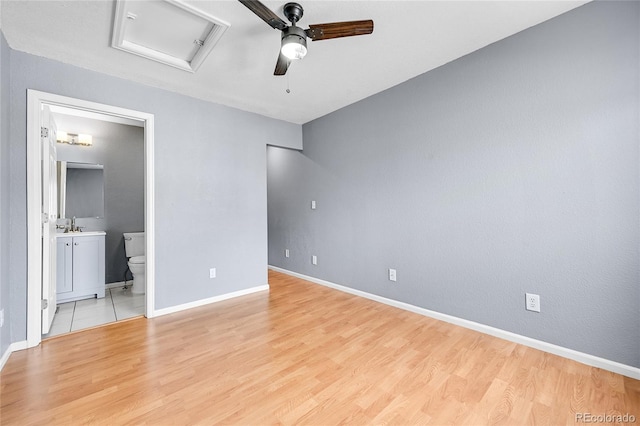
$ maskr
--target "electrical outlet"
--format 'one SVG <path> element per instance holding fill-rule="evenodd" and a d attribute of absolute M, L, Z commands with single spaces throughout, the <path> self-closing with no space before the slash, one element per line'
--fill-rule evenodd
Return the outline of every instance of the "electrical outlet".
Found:
<path fill-rule="evenodd" d="M 396 269 L 390 269 L 392 268 L 388 269 L 388 279 L 391 281 L 396 282 L 397 280 L 396 273 Z"/>
<path fill-rule="evenodd" d="M 526 293 L 526 310 L 532 311 L 535 312 L 540 312 L 540 296 L 536 294 Z"/>
<path fill-rule="evenodd" d="M 317 201 L 313 200 L 311 202 L 311 209 L 314 209 L 315 211 L 316 207 L 316 202 Z"/>
<path fill-rule="evenodd" d="M 0 310 L 0 326 L 1 328 L 4 324 L 4 309 Z"/>
<path fill-rule="evenodd" d="M 216 278 L 216 268 L 210 268 L 210 278 Z"/>
<path fill-rule="evenodd" d="M 288 258 L 290 257 L 290 253 L 289 249 L 285 249 L 285 257 Z"/>
<path fill-rule="evenodd" d="M 313 265 L 317 265 L 317 257 L 318 256 L 314 255 L 312 257 L 312 263 Z"/>

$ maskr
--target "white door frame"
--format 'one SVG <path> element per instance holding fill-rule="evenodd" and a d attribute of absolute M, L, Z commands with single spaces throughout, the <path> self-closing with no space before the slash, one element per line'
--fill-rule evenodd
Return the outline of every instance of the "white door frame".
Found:
<path fill-rule="evenodd" d="M 62 106 L 82 110 L 137 120 L 144 123 L 145 190 L 145 196 L 146 270 L 145 317 L 150 318 L 154 317 L 155 271 L 154 169 L 154 115 L 151 114 L 34 90 L 28 90 L 27 109 L 27 347 L 37 346 L 41 341 L 41 304 L 42 290 L 41 286 L 42 258 L 41 240 L 42 236 L 41 197 L 42 192 L 40 136 L 41 118 L 41 108 L 43 104 Z"/>

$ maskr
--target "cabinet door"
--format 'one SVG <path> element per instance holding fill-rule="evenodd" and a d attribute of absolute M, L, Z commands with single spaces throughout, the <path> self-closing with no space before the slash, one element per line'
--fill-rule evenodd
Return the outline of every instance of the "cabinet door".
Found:
<path fill-rule="evenodd" d="M 56 280 L 56 290 L 57 294 L 65 293 L 73 291 L 72 272 L 73 267 L 72 250 L 72 237 L 57 237 Z"/>
<path fill-rule="evenodd" d="M 73 238 L 73 273 L 74 291 L 85 289 L 91 289 L 104 285 L 104 236 L 96 236 L 94 237 L 77 237 Z"/>

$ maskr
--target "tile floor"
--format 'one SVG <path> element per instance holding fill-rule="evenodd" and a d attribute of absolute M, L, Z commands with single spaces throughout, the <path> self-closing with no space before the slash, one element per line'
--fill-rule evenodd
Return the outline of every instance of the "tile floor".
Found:
<path fill-rule="evenodd" d="M 132 294 L 131 289 L 125 290 L 120 287 L 106 288 L 105 298 L 95 298 L 58 304 L 59 309 L 55 316 L 49 333 L 44 335 L 43 338 L 50 337 L 78 330 L 137 316 L 144 315 L 144 294 Z"/>

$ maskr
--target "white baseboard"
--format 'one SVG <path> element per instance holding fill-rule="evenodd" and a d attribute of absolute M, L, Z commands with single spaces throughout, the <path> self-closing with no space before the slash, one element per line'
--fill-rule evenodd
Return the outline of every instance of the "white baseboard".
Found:
<path fill-rule="evenodd" d="M 0 371 L 1 371 L 8 360 L 11 354 L 12 353 L 19 350 L 27 349 L 27 341 L 25 340 L 26 341 L 15 342 L 9 345 L 9 346 L 4 353 L 0 359 Z"/>
<path fill-rule="evenodd" d="M 640 380 L 640 368 L 631 366 L 542 341 L 472 321 L 441 313 L 362 291 L 284 269 L 270 265 L 270 269 L 303 279 L 318 284 L 405 310 L 490 335 L 576 361 L 588 365 Z"/>
<path fill-rule="evenodd" d="M 165 315 L 197 307 L 222 301 L 262 291 L 269 291 L 269 284 L 263 285 L 254 287 L 247 289 L 225 294 L 209 298 L 187 303 L 166 308 L 160 309 L 154 311 L 154 317 Z"/>
<path fill-rule="evenodd" d="M 13 351 L 12 350 L 11 345 L 9 345 L 4 353 L 3 353 L 1 358 L 0 359 L 0 372 L 8 360 L 10 358 L 9 357 Z"/>

